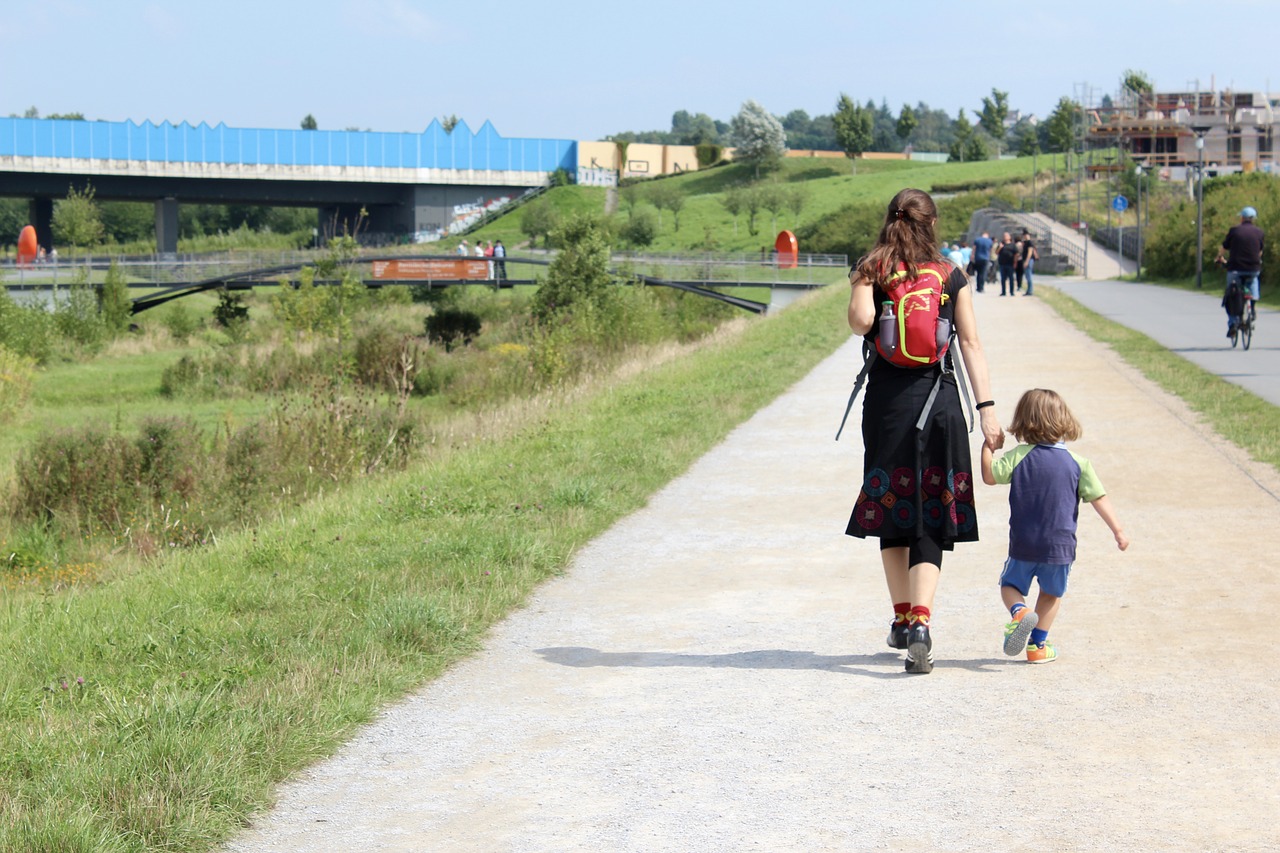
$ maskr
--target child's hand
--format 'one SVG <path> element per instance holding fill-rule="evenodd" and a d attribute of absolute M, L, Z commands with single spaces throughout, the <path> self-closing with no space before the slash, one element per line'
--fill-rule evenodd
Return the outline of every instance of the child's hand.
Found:
<path fill-rule="evenodd" d="M 1126 551 L 1129 545 L 1129 540 L 1122 530 L 1118 530 L 1114 532 L 1114 537 L 1119 550 Z"/>

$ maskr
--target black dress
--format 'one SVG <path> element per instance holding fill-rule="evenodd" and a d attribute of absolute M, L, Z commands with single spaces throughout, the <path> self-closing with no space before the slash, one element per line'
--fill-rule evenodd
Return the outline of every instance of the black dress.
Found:
<path fill-rule="evenodd" d="M 957 542 L 978 540 L 968 426 L 962 406 L 952 357 L 949 353 L 944 364 L 918 369 L 902 368 L 878 357 L 869 371 L 863 409 L 864 477 L 846 532 L 849 536 L 894 539 L 931 538 L 947 551 Z M 946 291 L 951 297 L 942 309 L 942 317 L 954 311 L 955 296 L 968 280 L 957 268 L 947 280 Z M 916 425 L 940 374 L 941 384 L 922 429 Z M 880 307 L 885 296 L 878 287 L 874 290 L 877 312 L 870 343 L 878 332 Z"/>

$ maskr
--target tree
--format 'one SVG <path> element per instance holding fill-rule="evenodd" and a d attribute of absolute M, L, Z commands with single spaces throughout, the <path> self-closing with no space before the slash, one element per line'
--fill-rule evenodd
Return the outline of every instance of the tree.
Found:
<path fill-rule="evenodd" d="M 762 206 L 771 213 L 771 220 L 772 230 L 776 233 L 778 229 L 777 222 L 778 214 L 788 206 L 789 202 L 788 194 L 785 188 L 775 181 L 759 188 L 760 202 Z"/>
<path fill-rule="evenodd" d="M 1154 90 L 1154 85 L 1148 76 L 1143 71 L 1132 69 L 1126 69 L 1122 78 L 1122 89 L 1136 98 L 1151 94 Z"/>
<path fill-rule="evenodd" d="M 754 100 L 747 100 L 732 121 L 730 134 L 732 144 L 737 148 L 734 159 L 754 168 L 757 178 L 761 171 L 768 171 L 779 167 L 787 149 L 785 131 L 779 121 Z"/>
<path fill-rule="evenodd" d="M 318 130 L 318 123 L 312 114 L 308 113 L 301 121 L 301 129 L 306 130 Z"/>
<path fill-rule="evenodd" d="M 744 189 L 740 186 L 736 185 L 728 188 L 720 197 L 720 203 L 733 218 L 735 238 L 737 234 L 738 217 L 745 207 L 745 196 Z"/>
<path fill-rule="evenodd" d="M 127 330 L 132 317 L 132 300 L 129 294 L 126 276 L 113 259 L 99 292 L 100 310 L 103 324 L 111 334 L 118 334 Z"/>
<path fill-rule="evenodd" d="M 83 191 L 78 191 L 73 187 L 69 187 L 67 197 L 55 204 L 52 219 L 53 238 L 58 242 L 76 247 L 90 247 L 100 243 L 103 233 L 103 226 L 98 208 L 94 200 L 94 189 L 87 183 Z"/>
<path fill-rule="evenodd" d="M 1073 151 L 1075 147 L 1076 130 L 1081 112 L 1080 106 L 1067 97 L 1063 95 L 1049 117 L 1044 123 L 1047 146 L 1050 151 L 1061 152 Z"/>
<path fill-rule="evenodd" d="M 673 214 L 674 230 L 679 232 L 679 214 L 685 204 L 685 197 L 682 191 L 676 186 L 668 181 L 655 182 L 648 194 L 649 201 L 660 211 L 669 209 Z M 659 213 L 659 228 L 661 223 L 661 218 Z"/>
<path fill-rule="evenodd" d="M 555 233 L 556 241 L 561 248 L 549 267 L 547 276 L 534 296 L 532 310 L 539 320 L 546 321 L 558 315 L 586 306 L 600 307 L 607 296 L 611 280 L 609 270 L 610 252 L 605 233 L 597 217 L 579 213 L 569 218 Z"/>
<path fill-rule="evenodd" d="M 838 99 L 833 119 L 837 143 L 851 161 L 866 150 L 871 144 L 873 139 L 874 121 L 872 114 L 863 107 L 858 105 L 846 94 L 842 93 Z M 856 162 L 852 168 L 856 175 Z"/>
<path fill-rule="evenodd" d="M 538 236 L 544 237 L 544 247 L 549 247 L 551 234 L 557 227 L 559 223 L 558 211 L 544 198 L 539 198 L 525 205 L 521 211 L 520 224 L 522 233 L 529 237 L 531 247 L 536 245 Z"/>
<path fill-rule="evenodd" d="M 809 199 L 809 191 L 804 187 L 800 185 L 795 185 L 785 195 L 787 207 L 794 213 L 795 217 L 794 227 L 798 227 L 800 217 Z"/>
<path fill-rule="evenodd" d="M 450 114 L 450 115 L 442 117 L 440 121 L 442 129 L 448 134 L 451 134 L 460 121 L 459 117 L 454 114 Z"/>
<path fill-rule="evenodd" d="M 759 186 L 749 186 L 742 189 L 742 202 L 743 208 L 748 215 L 748 226 L 749 234 L 755 236 L 758 232 L 756 221 L 764 200 Z"/>
<path fill-rule="evenodd" d="M 633 246 L 642 248 L 651 245 L 657 237 L 658 231 L 657 218 L 651 210 L 643 209 L 630 215 L 620 231 L 620 236 Z"/>
<path fill-rule="evenodd" d="M 1031 156 L 1040 152 L 1039 140 L 1035 130 L 1029 123 L 1020 123 L 1015 132 L 1015 137 L 1017 141 L 1017 148 L 1019 156 Z"/>
<path fill-rule="evenodd" d="M 965 114 L 965 110 L 961 107 L 953 126 L 954 140 L 949 150 L 949 160 L 961 162 L 965 161 L 970 141 L 974 134 L 973 126 Z"/>
<path fill-rule="evenodd" d="M 904 104 L 897 120 L 896 129 L 896 133 L 905 143 L 919 123 L 915 113 L 909 105 Z"/>
<path fill-rule="evenodd" d="M 978 123 L 980 127 L 988 133 L 997 142 L 1003 138 L 1005 133 L 1004 122 L 1008 115 L 1008 93 L 992 88 L 992 98 L 985 97 L 981 100 L 983 104 Z"/>

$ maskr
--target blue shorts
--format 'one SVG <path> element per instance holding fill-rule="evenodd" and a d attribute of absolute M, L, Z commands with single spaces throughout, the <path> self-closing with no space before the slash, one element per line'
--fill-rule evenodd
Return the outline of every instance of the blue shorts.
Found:
<path fill-rule="evenodd" d="M 1033 578 L 1038 581 L 1041 592 L 1057 597 L 1064 597 L 1072 564 L 1054 564 L 1025 561 L 1009 557 L 1006 562 L 1000 578 L 1000 585 L 1014 587 L 1024 596 L 1028 595 Z"/>

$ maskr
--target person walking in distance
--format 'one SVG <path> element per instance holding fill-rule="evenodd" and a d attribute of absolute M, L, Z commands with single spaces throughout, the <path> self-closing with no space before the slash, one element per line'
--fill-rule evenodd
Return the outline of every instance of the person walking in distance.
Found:
<path fill-rule="evenodd" d="M 1066 448 L 1066 442 L 1078 439 L 1083 430 L 1060 396 L 1051 390 L 1033 389 L 1019 398 L 1009 430 L 1022 444 L 994 459 L 991 444 L 983 445 L 981 461 L 983 481 L 989 485 L 1010 484 L 1010 534 L 1008 554 L 1000 580 L 1002 601 L 1011 614 L 1004 633 L 1004 652 L 1012 657 L 1025 651 L 1029 663 L 1050 663 L 1058 657 L 1055 647 L 1046 640 L 1056 617 L 1076 555 L 1076 534 L 1079 501 L 1089 503 L 1111 530 L 1118 548 L 1124 552 L 1130 543 L 1090 462 Z M 1027 609 L 1026 600 L 1033 578 L 1040 586 L 1034 610 Z"/>
<path fill-rule="evenodd" d="M 997 255 L 997 260 L 1001 289 L 1001 296 L 1010 295 L 1015 295 L 1014 286 L 1014 275 L 1015 261 L 1018 253 L 1017 248 L 1008 232 L 1004 232 Z"/>
<path fill-rule="evenodd" d="M 983 232 L 980 237 L 974 240 L 972 254 L 972 258 L 975 269 L 975 278 L 976 288 L 978 293 L 984 292 L 984 285 L 986 280 L 988 267 L 991 261 L 991 254 L 994 244 L 988 232 Z"/>
<path fill-rule="evenodd" d="M 1022 264 L 1026 287 L 1024 295 L 1029 296 L 1033 295 L 1033 271 L 1035 263 L 1038 259 L 1038 251 L 1035 246 L 1032 236 L 1028 231 L 1024 230 L 1022 234 Z"/>
<path fill-rule="evenodd" d="M 927 674 L 933 667 L 931 619 L 944 553 L 957 543 L 978 540 L 968 429 L 951 353 L 940 344 L 944 334 L 926 331 L 937 360 L 924 366 L 904 367 L 895 363 L 898 347 L 890 291 L 926 317 L 936 310 L 936 325 L 953 324 L 970 384 L 977 399 L 983 439 L 994 448 L 1002 447 L 1005 438 L 991 401 L 987 364 L 979 336 L 967 276 L 940 255 L 935 235 L 937 209 L 930 195 L 918 189 L 903 189 L 891 200 L 875 246 L 850 271 L 849 327 L 871 347 L 862 417 L 864 452 L 863 480 L 845 533 L 853 537 L 877 539 L 894 615 L 888 638 L 890 647 L 907 650 L 906 671 Z M 927 286 L 933 302 L 916 301 Z M 910 296 L 902 296 L 902 281 L 909 285 Z"/>
<path fill-rule="evenodd" d="M 505 281 L 507 276 L 505 262 L 506 253 L 504 245 L 501 240 L 496 240 L 493 247 L 493 252 L 496 280 L 500 282 Z"/>
<path fill-rule="evenodd" d="M 1258 213 L 1252 206 L 1246 206 L 1240 212 L 1240 223 L 1229 229 L 1217 254 L 1216 262 L 1221 263 L 1225 261 L 1227 268 L 1227 292 L 1234 283 L 1250 296 L 1251 303 L 1245 306 L 1245 310 L 1252 312 L 1251 318 L 1256 320 L 1256 309 L 1253 304 L 1260 298 L 1260 275 L 1264 243 L 1264 231 L 1254 223 Z M 1225 291 L 1223 305 L 1228 315 L 1228 327 L 1227 336 L 1230 337 L 1239 319 L 1227 304 Z"/>

